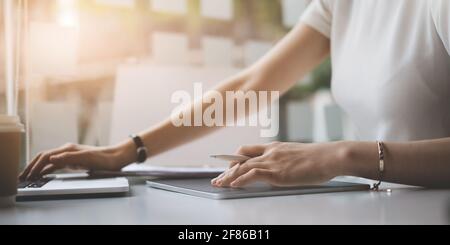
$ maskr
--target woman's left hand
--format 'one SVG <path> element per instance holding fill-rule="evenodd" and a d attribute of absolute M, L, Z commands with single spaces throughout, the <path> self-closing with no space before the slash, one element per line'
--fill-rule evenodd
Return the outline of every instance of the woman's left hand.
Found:
<path fill-rule="evenodd" d="M 236 153 L 254 158 L 242 164 L 232 164 L 231 168 L 220 176 L 212 181 L 213 185 L 219 187 L 232 187 L 236 188 L 245 186 L 254 182 L 263 181 L 275 186 L 298 186 L 324 183 L 332 179 L 345 173 L 345 163 L 348 152 L 344 142 L 317 144 L 283 143 L 276 142 L 266 145 L 244 146 Z"/>

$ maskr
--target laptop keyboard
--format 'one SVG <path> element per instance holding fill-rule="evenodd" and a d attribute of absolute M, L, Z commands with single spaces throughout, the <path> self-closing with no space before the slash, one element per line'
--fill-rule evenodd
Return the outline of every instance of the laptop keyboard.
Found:
<path fill-rule="evenodd" d="M 41 188 L 46 185 L 46 184 L 52 180 L 51 178 L 45 178 L 35 181 L 23 181 L 18 184 L 18 189 L 36 189 Z"/>

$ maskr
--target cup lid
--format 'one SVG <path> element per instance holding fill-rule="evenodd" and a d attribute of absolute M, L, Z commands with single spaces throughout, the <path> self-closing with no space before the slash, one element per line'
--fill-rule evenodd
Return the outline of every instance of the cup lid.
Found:
<path fill-rule="evenodd" d="M 12 123 L 12 124 L 16 123 L 20 123 L 20 118 L 17 116 L 0 115 L 0 124 L 8 124 Z"/>
<path fill-rule="evenodd" d="M 14 131 L 16 132 L 18 131 L 23 132 L 24 130 L 24 125 L 20 123 L 20 118 L 17 116 L 0 115 L 0 132 L 10 131 Z"/>

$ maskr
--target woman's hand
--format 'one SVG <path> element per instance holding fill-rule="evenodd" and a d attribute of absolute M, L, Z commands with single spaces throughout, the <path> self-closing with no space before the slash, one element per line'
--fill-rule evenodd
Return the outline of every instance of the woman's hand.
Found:
<path fill-rule="evenodd" d="M 275 186 L 297 186 L 323 183 L 346 173 L 345 164 L 348 153 L 343 142 L 319 144 L 281 143 L 276 142 L 266 145 L 244 146 L 237 153 L 254 158 L 242 164 L 233 163 L 230 169 L 220 176 L 212 181 L 213 185 L 219 187 L 241 187 L 257 181 L 263 181 Z"/>
<path fill-rule="evenodd" d="M 108 170 L 115 171 L 121 169 L 133 161 L 132 144 L 128 143 L 115 147 L 95 147 L 72 144 L 68 144 L 56 149 L 38 154 L 20 175 L 19 178 L 22 180 L 34 180 L 58 170 L 66 168 L 77 170 Z"/>

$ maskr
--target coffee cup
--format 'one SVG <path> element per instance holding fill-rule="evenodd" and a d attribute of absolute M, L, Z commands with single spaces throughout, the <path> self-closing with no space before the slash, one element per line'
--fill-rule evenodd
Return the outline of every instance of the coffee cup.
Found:
<path fill-rule="evenodd" d="M 24 132 L 24 127 L 20 122 L 20 118 L 16 116 L 12 116 L 0 115 L 0 207 L 5 207 L 15 205 L 15 198 L 17 194 L 17 182 L 20 164 L 21 146 L 21 139 Z"/>

